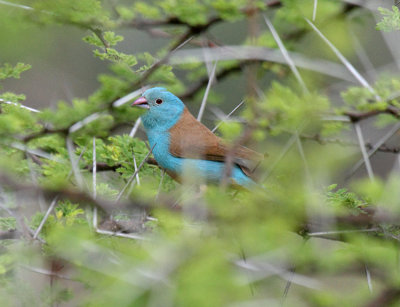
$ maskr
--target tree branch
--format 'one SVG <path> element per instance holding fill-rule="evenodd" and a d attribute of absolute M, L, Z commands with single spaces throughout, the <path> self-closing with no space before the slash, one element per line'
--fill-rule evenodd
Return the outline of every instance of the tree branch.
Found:
<path fill-rule="evenodd" d="M 331 144 L 336 144 L 342 146 L 348 146 L 357 147 L 360 145 L 354 142 L 342 140 L 338 138 L 322 138 L 320 134 L 316 134 L 312 135 L 308 135 L 304 134 L 299 135 L 301 139 L 314 141 L 322 145 Z M 383 144 L 376 150 L 380 152 L 391 153 L 392 153 L 396 154 L 400 152 L 400 147 L 390 147 L 385 144 Z M 369 151 L 373 148 L 373 144 L 369 143 L 366 143 L 365 146 Z"/>
<path fill-rule="evenodd" d="M 392 306 L 393 303 L 398 302 L 398 301 L 400 297 L 400 289 L 398 288 L 391 287 L 385 289 L 374 299 L 365 305 L 365 307 L 379 307 Z"/>
<path fill-rule="evenodd" d="M 18 231 L 15 229 L 11 229 L 13 230 L 5 231 L 0 231 L 0 240 L 14 239 L 18 239 L 22 237 L 22 234 Z"/>
<path fill-rule="evenodd" d="M 229 75 L 234 73 L 239 72 L 247 66 L 262 61 L 254 60 L 244 60 L 246 61 L 241 61 L 236 65 L 224 68 L 217 72 L 215 77 L 217 80 L 221 80 Z M 183 94 L 179 95 L 179 97 L 183 100 L 188 99 L 192 99 L 202 88 L 206 86 L 209 80 L 208 76 L 205 76 L 201 79 L 196 83 L 195 83 L 186 90 Z"/>
<path fill-rule="evenodd" d="M 198 35 L 205 31 L 214 24 L 222 21 L 222 18 L 218 16 L 209 18 L 207 23 L 200 25 L 190 25 L 186 24 L 188 27 L 187 31 L 177 39 L 177 41 L 170 47 L 168 52 L 163 58 L 156 62 L 147 70 L 143 73 L 140 79 L 133 84 L 132 88 L 136 88 L 147 81 L 152 74 L 163 64 L 167 62 L 172 53 L 193 36 Z M 177 20 L 173 22 L 178 22 Z"/>
<path fill-rule="evenodd" d="M 400 110 L 392 106 L 388 106 L 386 109 L 380 110 L 379 109 L 375 110 L 367 111 L 363 112 L 347 111 L 342 114 L 348 116 L 350 120 L 354 123 L 380 114 L 388 114 L 393 116 L 396 118 L 400 119 Z"/>
<path fill-rule="evenodd" d="M 57 134 L 57 133 L 61 134 L 65 136 L 68 134 L 69 126 L 68 128 L 52 129 L 44 127 L 43 129 L 37 132 L 27 135 L 23 136 L 21 139 L 22 142 L 26 143 L 36 138 L 42 137 L 42 136 L 50 134 Z"/>
<path fill-rule="evenodd" d="M 109 214 L 114 210 L 118 208 L 126 208 L 137 209 L 146 211 L 157 208 L 166 208 L 173 211 L 179 211 L 180 207 L 175 206 L 175 203 L 169 203 L 168 200 L 165 204 L 161 202 L 157 202 L 158 206 L 138 200 L 117 203 L 109 200 L 98 198 L 95 199 L 90 195 L 82 191 L 69 189 L 54 189 L 39 186 L 20 183 L 4 173 L 0 173 L 0 182 L 1 184 L 19 192 L 42 193 L 43 196 L 48 199 L 52 199 L 58 195 L 62 198 L 68 199 L 74 202 L 83 203 L 87 203 L 93 205 L 105 213 Z"/>
<path fill-rule="evenodd" d="M 106 163 L 101 162 L 97 162 L 99 163 L 96 163 L 96 170 L 99 171 L 115 171 L 119 168 L 123 166 L 120 164 L 113 165 L 111 166 Z M 158 165 L 157 161 L 153 158 L 150 157 L 146 159 L 146 163 L 150 165 L 153 165 L 158 166 Z M 93 170 L 93 165 L 91 164 L 86 166 L 86 169 L 90 171 L 91 173 Z"/>

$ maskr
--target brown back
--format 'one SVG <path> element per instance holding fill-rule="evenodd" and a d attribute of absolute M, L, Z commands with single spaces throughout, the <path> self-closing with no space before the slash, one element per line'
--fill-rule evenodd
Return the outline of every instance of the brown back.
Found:
<path fill-rule="evenodd" d="M 175 156 L 183 158 L 204 159 L 214 161 L 224 161 L 229 149 L 220 138 L 215 135 L 205 126 L 196 119 L 185 106 L 184 111 L 180 119 L 170 130 L 170 153 Z M 234 151 L 234 161 L 243 171 L 246 175 L 251 176 L 254 170 L 265 156 L 245 147 L 241 146 Z"/>

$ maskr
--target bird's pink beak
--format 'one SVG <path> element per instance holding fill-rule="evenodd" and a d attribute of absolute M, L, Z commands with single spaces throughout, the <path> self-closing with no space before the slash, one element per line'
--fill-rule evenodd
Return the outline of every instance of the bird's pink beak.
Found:
<path fill-rule="evenodd" d="M 149 109 L 150 107 L 145 97 L 143 96 L 139 98 L 133 102 L 131 106 L 136 106 L 142 108 Z"/>

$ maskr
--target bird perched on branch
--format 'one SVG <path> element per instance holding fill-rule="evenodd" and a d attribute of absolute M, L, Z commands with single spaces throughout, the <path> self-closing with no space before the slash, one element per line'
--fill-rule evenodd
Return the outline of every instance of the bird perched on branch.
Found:
<path fill-rule="evenodd" d="M 131 105 L 147 109 L 146 113 L 141 117 L 150 145 L 153 149 L 153 155 L 159 165 L 173 178 L 178 182 L 186 169 L 207 181 L 220 182 L 224 176 L 225 166 L 224 162 L 228 154 L 233 156 L 233 163 L 230 173 L 231 184 L 247 187 L 254 186 L 254 182 L 251 178 L 253 172 L 263 158 L 261 154 L 242 146 L 236 146 L 233 150 L 221 139 L 214 134 L 191 114 L 180 99 L 160 86 L 148 90 Z"/>

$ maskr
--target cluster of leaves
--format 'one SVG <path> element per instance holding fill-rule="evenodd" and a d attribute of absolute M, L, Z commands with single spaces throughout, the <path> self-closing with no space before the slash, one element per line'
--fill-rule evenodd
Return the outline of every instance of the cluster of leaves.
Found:
<path fill-rule="evenodd" d="M 115 49 L 110 47 L 115 45 L 119 42 L 123 40 L 123 37 L 119 35 L 115 35 L 115 33 L 110 31 L 106 31 L 103 35 L 102 33 L 96 35 L 97 32 L 93 33 L 92 36 L 88 36 L 84 38 L 84 41 L 96 47 L 100 48 L 104 48 L 104 52 L 100 52 L 99 50 L 94 50 L 94 55 L 98 57 L 103 60 L 106 59 L 112 62 L 117 63 L 123 63 L 130 67 L 137 64 L 137 60 L 133 55 L 129 55 L 119 52 Z"/>
<path fill-rule="evenodd" d="M 3 80 L 7 78 L 15 78 L 19 79 L 21 73 L 31 68 L 31 66 L 23 63 L 17 63 L 14 67 L 8 63 L 6 63 L 2 66 L 4 67 L 0 67 L 0 80 Z"/>
<path fill-rule="evenodd" d="M 358 195 L 353 192 L 349 192 L 347 188 L 341 188 L 334 191 L 338 185 L 335 184 L 328 187 L 326 195 L 328 203 L 340 209 L 343 208 L 352 209 L 356 213 L 362 213 L 362 210 L 370 204 L 370 203 L 366 201 L 361 199 Z"/>
<path fill-rule="evenodd" d="M 363 87 L 349 87 L 346 91 L 342 92 L 342 97 L 345 103 L 353 107 L 357 110 L 361 111 L 382 110 L 386 109 L 390 105 L 391 105 L 397 108 L 400 107 L 395 95 L 400 89 L 400 79 L 396 76 L 387 76 L 383 75 L 378 79 L 373 87 L 372 92 L 370 89 Z"/>
<path fill-rule="evenodd" d="M 391 215 L 398 214 L 399 178 L 393 175 L 386 181 L 355 180 L 352 185 L 337 189 L 336 180 L 353 162 L 355 150 L 301 142 L 303 135 L 342 137 L 348 125 L 324 120 L 324 116 L 400 108 L 394 93 L 400 91 L 400 82 L 397 76 L 383 76 L 370 88 L 352 86 L 341 93 L 344 104 L 327 97 L 321 88 L 331 81 L 300 71 L 311 91 L 300 88 L 285 65 L 260 61 L 220 60 L 217 71 L 224 78 L 246 66 L 263 88 L 259 89 L 256 81 L 248 87 L 257 89 L 260 97 L 249 95 L 241 117 L 250 124 L 252 140 L 257 142 L 260 151 L 268 151 L 270 158 L 260 166 L 261 178 L 260 186 L 252 191 L 225 189 L 211 185 L 204 189 L 185 184 L 178 185 L 157 166 L 145 161 L 150 149 L 144 140 L 127 134 L 142 111 L 113 103 L 145 84 L 163 84 L 176 93 L 200 98 L 207 82 L 191 93 L 187 93 L 198 81 L 209 77 L 206 66 L 197 62 L 172 66 L 167 61 L 178 41 L 197 40 L 200 33 L 214 45 L 209 27 L 218 22 L 234 27 L 243 20 L 270 13 L 269 7 L 274 2 L 238 0 L 164 0 L 106 3 L 95 0 L 30 0 L 31 9 L 14 10 L 28 24 L 74 26 L 91 32 L 82 39 L 91 46 L 95 57 L 108 62 L 110 73 L 97 76 L 101 87 L 88 97 L 59 102 L 56 107 L 34 112 L 20 105 L 25 96 L 5 92 L 0 95 L 0 185 L 0 211 L 0 237 L 9 235 L 13 240 L 0 240 L 0 305 L 47 305 L 67 302 L 71 305 L 100 306 L 118 305 L 123 306 L 222 306 L 236 304 L 273 304 L 280 300 L 286 283 L 294 283 L 287 299 L 289 305 L 335 306 L 344 301 L 350 305 L 357 305 L 373 299 L 364 278 L 365 267 L 371 269 L 374 282 L 381 288 L 398 290 L 397 256 L 399 229 Z M 270 16 L 289 51 L 320 49 L 309 35 L 310 28 L 305 18 L 311 19 L 315 3 L 310 1 L 281 0 Z M 160 33 L 171 40 L 154 54 L 147 52 L 132 54 L 120 51 L 119 44 L 124 38 L 119 31 L 127 27 Z M 340 1 L 319 0 L 316 23 L 328 34 L 344 29 L 342 18 L 343 6 Z M 237 43 L 279 49 L 275 40 L 266 27 L 256 35 L 252 33 Z M 240 122 L 232 120 L 220 123 L 218 133 L 233 142 L 248 132 Z M 0 80 L 17 77 L 31 66 L 20 63 L 0 65 Z M 377 26 L 384 31 L 398 29 L 398 9 L 380 11 L 386 16 Z M 313 238 L 317 233 L 343 231 L 335 238 L 345 242 L 331 243 Z M 218 105 L 230 93 L 214 91 L 209 97 L 210 102 Z M 382 221 L 378 225 L 369 214 L 377 204 L 382 206 Z M 348 293 L 324 280 L 338 278 L 349 288 Z M 60 198 L 50 214 L 46 214 L 47 206 L 57 193 Z M 98 209 L 99 231 L 93 223 L 93 207 Z M 38 273 L 45 281 L 33 286 L 24 278 L 38 279 Z M 392 113 L 390 120 L 377 119 L 385 127 L 396 118 Z M 350 44 L 334 36 L 333 42 L 341 46 Z M 42 225 L 37 241 L 31 237 Z M 152 209 L 143 214 L 144 205 Z M 93 176 L 94 162 L 98 173 Z"/>
<path fill-rule="evenodd" d="M 87 221 L 84 217 L 85 211 L 79 207 L 79 204 L 73 204 L 69 201 L 60 201 L 56 207 L 55 206 L 54 215 L 50 216 L 44 225 L 43 232 L 44 236 L 48 237 L 46 236 L 56 227 L 68 228 L 72 226 L 79 225 L 87 225 Z M 41 221 L 43 220 L 44 214 L 38 211 L 31 219 L 30 225 L 34 230 L 39 226 Z"/>
<path fill-rule="evenodd" d="M 377 29 L 382 31 L 389 32 L 393 31 L 400 30 L 400 12 L 398 7 L 396 6 L 392 6 L 392 10 L 391 10 L 384 8 L 379 8 L 380 13 L 383 15 L 383 19 L 377 24 Z"/>
<path fill-rule="evenodd" d="M 22 72 L 23 72 L 30 69 L 31 67 L 30 65 L 22 63 L 18 63 L 14 66 L 8 63 L 3 64 L 5 65 L 0 66 L 0 81 L 9 78 L 14 78 L 19 79 Z M 0 93 L 0 101 L 12 102 L 16 103 L 25 100 L 25 96 L 21 94 L 15 94 L 10 92 Z M 2 88 L 0 84 L 0 86 L 0 91 Z"/>

